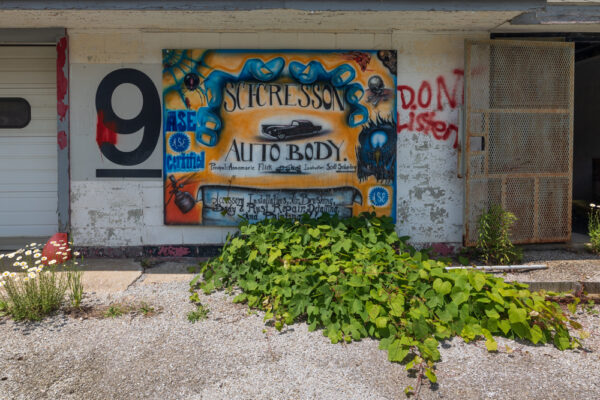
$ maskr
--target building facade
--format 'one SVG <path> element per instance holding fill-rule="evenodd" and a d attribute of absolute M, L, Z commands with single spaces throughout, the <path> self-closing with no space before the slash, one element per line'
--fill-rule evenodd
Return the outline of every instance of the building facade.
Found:
<path fill-rule="evenodd" d="M 398 234 L 410 236 L 413 243 L 446 252 L 468 243 L 478 211 L 497 201 L 521 216 L 521 242 L 568 240 L 571 233 L 574 77 L 575 49 L 580 41 L 591 55 L 600 30 L 600 9 L 593 5 L 571 5 L 566 2 L 426 2 L 240 2 L 114 2 L 33 2 L 5 2 L 0 12 L 1 42 L 0 98 L 6 99 L 5 111 L 15 119 L 0 130 L 0 234 L 6 247 L 25 238 L 48 236 L 56 232 L 68 232 L 75 245 L 107 254 L 148 252 L 163 255 L 191 255 L 191 246 L 220 245 L 235 227 L 219 223 L 217 214 L 209 224 L 169 217 L 168 204 L 185 207 L 208 201 L 196 186 L 188 190 L 166 161 L 176 139 L 169 143 L 177 128 L 168 128 L 167 113 L 173 102 L 166 89 L 166 69 L 177 68 L 174 80 L 181 79 L 183 109 L 198 110 L 187 103 L 215 70 L 240 78 L 241 66 L 207 63 L 205 74 L 183 81 L 199 68 L 201 55 L 193 64 L 171 62 L 173 51 L 209 49 L 211 60 L 222 54 L 240 54 L 247 58 L 283 56 L 288 65 L 297 53 L 316 61 L 330 54 L 343 55 L 355 71 L 373 76 L 379 50 L 395 58 L 393 76 L 380 90 L 357 77 L 365 96 L 370 99 L 371 120 L 386 103 L 395 105 L 384 113 L 394 122 L 395 175 L 384 184 L 388 214 L 395 217 Z M 286 174 L 273 189 L 280 190 L 301 177 L 288 173 L 291 166 L 277 164 Z M 531 47 L 497 47 L 491 40 L 535 43 Z M 366 209 L 383 206 L 370 198 L 371 187 L 360 193 Z M 229 191 L 239 186 L 228 173 L 220 184 Z M 218 159 L 202 152 L 203 167 Z M 310 160 L 305 152 L 305 165 L 318 165 L 311 148 Z M 343 89 L 341 107 L 352 103 Z M 288 123 L 310 113 L 290 114 Z M 333 104 L 339 86 L 328 92 Z M 526 87 L 533 81 L 549 90 Z M 509 65 L 521 65 L 515 77 Z M 475 56 L 478 50 L 486 55 L 485 62 Z M 301 186 L 313 190 L 308 177 Z M 504 98 L 522 99 L 515 103 L 500 101 Z M 271 185 L 255 183 L 264 192 Z M 313 142 L 326 143 L 327 134 Z M 257 82 L 257 74 L 243 82 Z M 554 65 L 557 54 L 565 59 Z M 176 169 L 188 162 L 182 157 Z M 28 123 L 19 125 L 18 114 Z M 256 89 L 266 97 L 265 87 Z M 519 98 L 522 88 L 528 97 Z M 380 181 L 372 174 L 369 182 Z"/>

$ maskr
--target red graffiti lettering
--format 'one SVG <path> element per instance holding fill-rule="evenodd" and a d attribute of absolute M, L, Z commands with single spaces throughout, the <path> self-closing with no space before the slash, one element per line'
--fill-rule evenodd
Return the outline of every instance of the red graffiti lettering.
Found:
<path fill-rule="evenodd" d="M 157 256 L 172 257 L 182 257 L 186 256 L 190 254 L 190 249 L 187 247 L 167 246 L 163 246 L 158 249 Z"/>
<path fill-rule="evenodd" d="M 423 108 L 428 108 L 431 102 L 432 93 L 431 86 L 428 81 L 423 81 L 419 89 L 418 94 L 418 105 Z M 423 93 L 425 93 L 425 88 L 426 90 L 427 96 L 425 102 L 423 99 Z"/>
<path fill-rule="evenodd" d="M 99 111 L 97 117 L 97 123 L 96 142 L 99 147 L 104 143 L 109 143 L 116 146 L 117 141 L 117 137 L 116 128 L 113 123 L 105 123 L 104 118 L 104 113 L 101 111 Z"/>
<path fill-rule="evenodd" d="M 439 112 L 455 110 L 458 105 L 463 103 L 464 99 L 462 92 L 464 71 L 460 69 L 453 70 L 454 82 L 450 92 L 443 75 L 436 78 L 435 111 L 431 108 L 434 95 L 432 84 L 428 81 L 422 81 L 417 90 L 407 85 L 401 85 L 397 87 L 400 99 L 401 110 L 407 110 L 407 114 L 403 113 L 398 115 L 398 133 L 402 133 L 404 130 L 420 132 L 426 135 L 431 135 L 437 140 L 445 141 L 454 136 L 453 148 L 458 148 L 458 136 L 457 115 L 452 116 L 449 122 L 435 113 Z M 461 91 L 460 104 L 457 98 L 459 91 Z"/>
<path fill-rule="evenodd" d="M 63 130 L 57 133 L 57 142 L 60 149 L 61 150 L 65 149 L 67 146 L 67 136 L 65 131 Z"/>
<path fill-rule="evenodd" d="M 65 74 L 64 69 L 66 64 L 67 54 L 67 37 L 62 37 L 57 44 L 57 110 L 60 120 L 63 121 L 69 106 L 64 102 L 68 87 L 68 80 Z"/>

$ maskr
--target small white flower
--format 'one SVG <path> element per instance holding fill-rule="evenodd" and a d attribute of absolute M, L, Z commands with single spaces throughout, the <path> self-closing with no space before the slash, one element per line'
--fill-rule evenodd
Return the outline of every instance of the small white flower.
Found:
<path fill-rule="evenodd" d="M 5 254 L 0 254 L 0 259 L 4 258 L 5 256 Z"/>
<path fill-rule="evenodd" d="M 27 250 L 25 253 L 26 256 L 27 254 L 27 256 L 32 254 L 32 251 L 31 250 Z"/>
<path fill-rule="evenodd" d="M 63 253 L 60 251 L 59 251 L 54 254 L 60 255 Z"/>
<path fill-rule="evenodd" d="M 53 259 L 54 260 L 51 260 L 47 263 L 50 265 L 52 265 L 56 263 L 57 261 Z"/>
<path fill-rule="evenodd" d="M 47 260 L 47 257 L 44 256 L 40 259 L 43 261 Z"/>
<path fill-rule="evenodd" d="M 13 258 L 15 254 L 13 253 L 11 253 L 7 255 L 7 257 L 12 259 Z"/>
<path fill-rule="evenodd" d="M 4 271 L 2 275 L 4 277 L 6 277 L 10 275 L 11 274 L 7 271 Z"/>
<path fill-rule="evenodd" d="M 34 258 L 38 258 L 41 257 L 41 253 L 35 253 L 34 256 Z"/>
<path fill-rule="evenodd" d="M 4 281 L 0 281 L 0 287 L 4 286 L 6 283 Z"/>
<path fill-rule="evenodd" d="M 31 280 L 32 279 L 36 278 L 36 274 L 34 272 L 30 272 L 29 274 L 28 272 L 28 276 Z"/>
<path fill-rule="evenodd" d="M 74 262 L 74 265 L 78 265 L 79 263 L 78 262 Z"/>
<path fill-rule="evenodd" d="M 35 246 L 38 244 L 34 242 L 29 245 L 31 246 Z"/>
<path fill-rule="evenodd" d="M 593 203 L 590 203 L 589 206 L 593 208 L 597 206 Z"/>
<path fill-rule="evenodd" d="M 79 256 L 81 254 L 77 251 L 76 250 L 73 254 L 76 256 Z"/>
<path fill-rule="evenodd" d="M 14 278 L 18 275 L 14 272 L 12 272 L 11 274 L 10 272 L 10 277 L 13 278 Z"/>
<path fill-rule="evenodd" d="M 22 258 L 22 256 L 20 256 L 15 259 L 17 260 L 21 260 Z"/>
<path fill-rule="evenodd" d="M 23 280 L 25 282 L 29 281 L 30 278 L 28 277 L 24 277 Z"/>
<path fill-rule="evenodd" d="M 36 265 L 41 263 L 41 260 L 36 260 L 35 263 Z"/>
<path fill-rule="evenodd" d="M 15 267 L 20 265 L 20 262 L 17 261 L 13 263 L 14 268 Z"/>
<path fill-rule="evenodd" d="M 28 263 L 26 262 L 20 262 L 20 263 L 19 265 L 23 267 L 27 267 L 28 265 Z"/>

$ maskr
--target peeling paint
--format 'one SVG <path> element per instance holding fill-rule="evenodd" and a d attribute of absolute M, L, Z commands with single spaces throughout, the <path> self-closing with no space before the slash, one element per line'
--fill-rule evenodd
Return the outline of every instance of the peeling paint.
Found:
<path fill-rule="evenodd" d="M 421 200 L 423 199 L 423 194 L 425 193 L 429 193 L 429 196 L 434 199 L 439 199 L 443 197 L 446 193 L 446 190 L 442 188 L 424 187 L 415 187 L 411 192 L 411 193 L 416 199 Z"/>

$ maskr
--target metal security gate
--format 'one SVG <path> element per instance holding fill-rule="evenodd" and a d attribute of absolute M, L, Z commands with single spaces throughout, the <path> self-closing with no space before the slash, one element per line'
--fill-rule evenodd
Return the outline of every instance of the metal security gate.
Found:
<path fill-rule="evenodd" d="M 573 132 L 574 50 L 573 43 L 501 40 L 465 41 L 465 137 L 463 141 L 466 171 L 465 225 L 465 244 L 474 245 L 477 239 L 477 221 L 483 211 L 496 204 L 514 213 L 518 219 L 512 230 L 512 240 L 516 243 L 535 243 L 569 241 L 571 233 L 571 211 Z"/>

